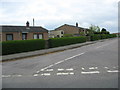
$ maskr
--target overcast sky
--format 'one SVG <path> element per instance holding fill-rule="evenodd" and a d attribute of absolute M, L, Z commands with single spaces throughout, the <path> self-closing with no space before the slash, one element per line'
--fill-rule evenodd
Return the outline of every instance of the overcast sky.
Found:
<path fill-rule="evenodd" d="M 29 21 L 31 26 L 33 23 L 33 17 L 35 20 L 35 25 L 38 26 L 42 26 L 49 30 L 52 30 L 64 24 L 76 25 L 74 24 L 77 22 L 78 22 L 80 27 L 90 28 L 89 27 L 91 24 L 96 25 L 97 25 L 101 28 L 105 28 L 111 32 L 111 33 L 116 32 L 118 32 L 118 1 L 120 0 L 17 0 L 0 0 L 0 24 L 5 25 L 20 25 L 24 26 L 26 23 L 26 21 Z"/>

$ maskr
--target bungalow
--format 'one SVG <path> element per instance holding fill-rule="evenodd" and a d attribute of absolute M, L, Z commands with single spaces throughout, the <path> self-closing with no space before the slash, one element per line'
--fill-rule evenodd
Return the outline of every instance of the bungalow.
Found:
<path fill-rule="evenodd" d="M 80 34 L 82 31 L 84 35 L 88 35 L 87 34 L 89 31 L 89 29 L 80 27 L 78 27 L 78 23 L 76 23 L 76 26 L 72 25 L 65 24 L 59 27 L 54 30 L 51 30 L 49 35 L 53 35 L 48 37 L 63 37 L 64 34 L 72 34 L 74 36 L 80 36 Z"/>
<path fill-rule="evenodd" d="M 47 40 L 48 38 L 48 30 L 40 26 L 41 27 L 33 26 L 29 26 L 29 22 L 27 20 L 26 26 L 9 26 L 5 25 L 1 26 L 2 28 L 0 32 L 0 36 L 1 36 L 0 40 L 2 41 L 17 40 L 23 40 L 38 39 L 43 39 Z"/>

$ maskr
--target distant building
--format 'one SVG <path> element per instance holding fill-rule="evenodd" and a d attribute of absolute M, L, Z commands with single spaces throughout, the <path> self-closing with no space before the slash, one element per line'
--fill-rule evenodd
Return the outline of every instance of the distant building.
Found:
<path fill-rule="evenodd" d="M 4 25 L 0 26 L 3 28 L 1 30 L 0 28 L 1 32 L 0 30 L 0 37 L 1 35 L 0 41 L 4 41 L 15 40 L 23 40 L 38 39 L 43 39 L 47 40 L 48 38 L 48 30 L 40 26 L 41 27 L 33 26 L 29 26 L 29 21 L 28 23 L 27 21 L 26 26 L 10 26 Z"/>
<path fill-rule="evenodd" d="M 120 37 L 120 33 L 112 33 L 115 34 L 118 36 L 116 37 Z"/>
<path fill-rule="evenodd" d="M 51 31 L 49 31 L 49 38 L 61 37 L 59 38 L 63 37 L 64 33 L 64 31 L 62 30 L 57 30 L 59 31 L 53 30 Z"/>
<path fill-rule="evenodd" d="M 79 28 L 78 23 L 76 23 L 76 26 L 72 25 L 65 24 L 59 27 L 54 30 L 51 30 L 49 36 L 52 37 L 63 37 L 65 33 L 66 34 L 72 34 L 74 36 L 80 36 L 80 33 L 83 32 L 85 36 L 86 34 L 87 36 L 87 34 L 89 31 L 89 29 L 80 27 Z"/>

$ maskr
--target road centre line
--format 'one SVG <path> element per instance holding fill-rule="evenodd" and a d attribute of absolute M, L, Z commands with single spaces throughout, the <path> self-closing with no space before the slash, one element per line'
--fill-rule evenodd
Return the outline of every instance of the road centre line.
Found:
<path fill-rule="evenodd" d="M 106 45 L 102 45 L 95 48 L 100 48 L 108 45 L 110 44 L 104 44 Z"/>
<path fill-rule="evenodd" d="M 48 69 L 45 71 L 53 71 L 53 69 Z"/>
<path fill-rule="evenodd" d="M 2 75 L 2 77 L 11 77 L 11 75 Z"/>
<path fill-rule="evenodd" d="M 12 77 L 22 77 L 22 75 L 2 75 L 3 78 Z"/>
<path fill-rule="evenodd" d="M 78 54 L 73 56 L 60 61 L 50 65 L 40 70 L 44 71 L 44 70 L 52 67 L 61 63 L 71 59 L 84 54 L 85 52 Z M 37 70 L 37 72 L 38 72 L 38 71 Z"/>
<path fill-rule="evenodd" d="M 83 53 L 81 53 L 77 55 L 75 55 L 71 57 L 67 58 L 63 60 L 50 65 L 40 70 L 44 71 L 44 70 L 52 67 L 66 61 L 76 57 L 81 55 L 85 53 L 84 51 Z M 102 45 L 95 48 L 98 48 L 103 47 L 108 45 L 110 44 L 104 44 L 106 45 Z"/>

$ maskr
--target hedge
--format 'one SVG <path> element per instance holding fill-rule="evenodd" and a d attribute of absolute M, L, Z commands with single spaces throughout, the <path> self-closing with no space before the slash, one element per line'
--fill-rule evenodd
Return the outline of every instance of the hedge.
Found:
<path fill-rule="evenodd" d="M 85 36 L 81 36 L 79 37 L 69 37 L 57 38 L 53 38 L 49 39 L 49 44 L 50 48 L 62 46 L 73 44 L 79 43 L 86 42 L 86 37 Z"/>
<path fill-rule="evenodd" d="M 117 37 L 115 34 L 94 34 L 96 35 L 91 35 L 90 37 L 92 42 L 93 41 L 103 39 L 105 39 Z"/>
<path fill-rule="evenodd" d="M 109 36 L 107 37 L 112 38 L 117 37 L 117 35 L 115 34 L 109 34 Z"/>
<path fill-rule="evenodd" d="M 2 42 L 2 55 L 6 55 L 11 54 L 18 53 L 31 51 L 43 49 L 45 48 L 45 40 L 39 39 L 35 39 L 37 40 L 23 40 L 9 41 Z"/>
<path fill-rule="evenodd" d="M 2 42 L 2 55 L 5 55 L 18 53 L 31 51 L 45 49 L 46 45 L 45 40 L 41 39 L 38 39 L 34 40 L 24 40 L 8 41 L 0 42 L 1 44 Z M 49 48 L 59 47 L 60 46 L 64 46 L 72 44 L 80 43 L 87 42 L 85 41 L 89 39 L 89 37 L 83 36 L 79 36 L 81 37 L 69 37 L 57 38 L 53 38 L 49 39 L 48 44 Z M 113 38 L 117 36 L 114 34 L 97 34 L 95 35 L 91 35 L 90 38 L 91 41 L 93 41 L 102 39 Z"/>
<path fill-rule="evenodd" d="M 97 35 L 91 35 L 90 37 L 91 41 L 100 40 L 101 39 L 101 35 L 95 34 Z"/>

